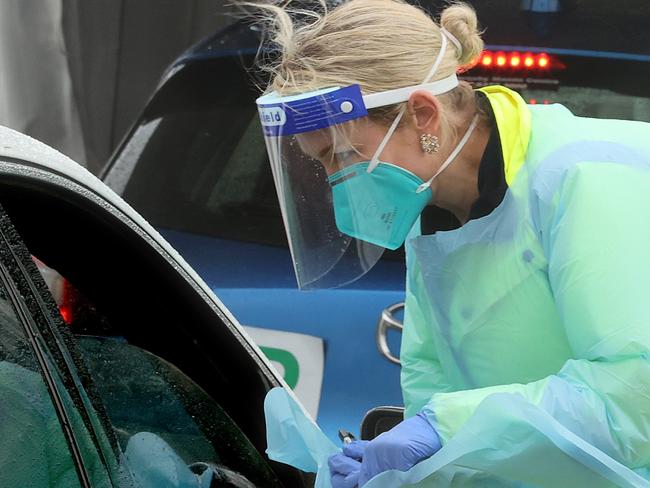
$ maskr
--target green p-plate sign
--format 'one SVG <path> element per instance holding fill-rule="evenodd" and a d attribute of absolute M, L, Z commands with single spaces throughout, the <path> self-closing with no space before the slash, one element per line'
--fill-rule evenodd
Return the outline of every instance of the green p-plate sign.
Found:
<path fill-rule="evenodd" d="M 273 348 L 271 347 L 260 346 L 261 349 L 270 361 L 282 364 L 284 371 L 284 379 L 293 390 L 297 386 L 300 373 L 300 367 L 298 361 L 295 356 L 286 350 Z"/>
<path fill-rule="evenodd" d="M 251 327 L 245 327 L 247 332 L 265 354 L 276 369 L 283 377 L 288 386 L 292 388 L 307 410 L 316 419 L 318 410 L 324 369 L 324 344 L 321 338 L 307 335 L 274 330 Z"/>

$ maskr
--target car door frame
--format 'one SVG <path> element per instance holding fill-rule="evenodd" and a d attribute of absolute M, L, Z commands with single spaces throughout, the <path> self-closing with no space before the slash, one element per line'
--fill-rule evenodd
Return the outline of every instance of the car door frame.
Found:
<path fill-rule="evenodd" d="M 284 387 L 292 395 L 291 391 L 257 346 L 247 335 L 236 320 L 202 280 L 169 244 L 143 219 L 120 198 L 93 176 L 70 160 L 57 153 L 47 146 L 41 145 L 39 154 L 30 154 L 28 159 L 9 150 L 7 154 L 2 154 L 8 147 L 0 148 L 0 187 L 7 184 L 7 177 L 13 182 L 20 181 L 20 185 L 49 185 L 48 191 L 56 191 L 64 198 L 82 198 L 90 204 L 101 207 L 106 213 L 102 218 L 115 218 L 123 226 L 136 233 L 138 238 L 144 241 L 158 253 L 176 272 L 206 303 L 220 319 L 233 337 L 245 350 L 248 356 L 255 364 L 259 375 L 270 388 L 277 386 Z M 284 467 L 272 462 L 275 472 L 286 471 Z"/>

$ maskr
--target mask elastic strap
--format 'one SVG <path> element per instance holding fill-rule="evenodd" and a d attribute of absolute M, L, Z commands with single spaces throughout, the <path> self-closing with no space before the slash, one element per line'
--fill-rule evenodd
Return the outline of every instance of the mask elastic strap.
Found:
<path fill-rule="evenodd" d="M 369 164 L 367 169 L 367 173 L 371 173 L 379 164 L 379 158 L 388 142 L 395 131 L 398 125 L 406 110 L 406 106 L 403 106 L 396 117 L 388 130 L 388 131 L 375 152 Z"/>
<path fill-rule="evenodd" d="M 454 160 L 462 150 L 464 146 L 465 146 L 478 123 L 478 114 L 473 117 L 470 125 L 462 138 L 456 147 L 443 163 L 435 174 L 426 182 L 422 184 L 417 188 L 416 193 L 420 193 L 430 187 L 436 177 L 446 169 Z"/>
<path fill-rule="evenodd" d="M 406 110 L 407 106 L 404 105 L 399 112 L 374 154 L 367 168 L 367 172 L 370 173 L 376 168 L 379 163 L 379 159 L 385 147 L 394 133 Z M 423 84 L 427 83 L 433 77 L 442 61 L 448 45 L 448 39 L 446 35 L 442 34 L 441 37 L 441 48 L 431 69 L 422 83 Z"/>

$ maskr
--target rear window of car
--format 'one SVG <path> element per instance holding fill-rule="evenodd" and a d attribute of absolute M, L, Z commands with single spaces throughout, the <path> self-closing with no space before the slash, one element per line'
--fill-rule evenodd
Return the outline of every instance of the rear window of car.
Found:
<path fill-rule="evenodd" d="M 650 93 L 647 88 L 650 84 L 650 56 L 616 53 L 595 52 L 591 53 L 571 50 L 552 49 L 532 52 L 511 47 L 507 50 L 502 46 L 489 46 L 476 66 L 462 77 L 476 87 L 498 84 L 506 86 L 520 93 L 528 104 L 546 104 L 561 103 L 577 116 L 588 117 L 633 120 L 650 122 Z M 533 69 L 527 69 L 523 63 L 528 58 L 534 65 Z M 541 58 L 547 61 L 542 69 L 538 64 Z M 496 62 L 505 62 L 500 67 Z"/>
<path fill-rule="evenodd" d="M 239 59 L 227 57 L 185 68 L 159 92 L 118 156 L 106 181 L 155 226 L 216 237 L 278 245 L 286 244 L 276 193 L 266 155 L 266 150 L 255 106 L 255 91 Z"/>

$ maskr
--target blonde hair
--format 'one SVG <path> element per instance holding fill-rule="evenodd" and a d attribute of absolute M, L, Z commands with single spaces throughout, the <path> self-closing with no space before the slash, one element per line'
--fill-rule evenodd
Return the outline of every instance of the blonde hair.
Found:
<path fill-rule="evenodd" d="M 271 3 L 257 4 L 271 40 L 282 50 L 277 61 L 262 67 L 270 73 L 271 80 L 268 90 L 288 95 L 335 86 L 359 84 L 364 95 L 423 83 L 441 49 L 442 27 L 454 36 L 463 48 L 459 51 L 453 42 L 449 42 L 440 66 L 430 81 L 441 79 L 472 65 L 481 53 L 483 46 L 474 9 L 465 3 L 453 3 L 442 11 L 439 25 L 422 10 L 401 0 L 350 0 L 329 11 L 323 0 L 319 0 L 320 9 L 314 10 L 292 9 L 286 3 L 284 7 Z M 453 114 L 472 107 L 474 97 L 471 87 L 464 81 L 456 89 L 437 97 L 444 108 L 441 117 L 443 137 L 450 132 L 455 132 L 456 121 Z M 403 104 L 373 109 L 370 116 L 389 125 Z"/>

